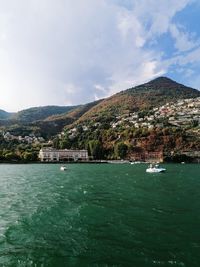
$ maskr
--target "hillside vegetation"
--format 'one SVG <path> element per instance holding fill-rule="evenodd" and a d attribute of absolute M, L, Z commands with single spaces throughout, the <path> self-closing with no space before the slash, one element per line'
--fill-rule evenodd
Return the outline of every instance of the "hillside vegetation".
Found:
<path fill-rule="evenodd" d="M 74 106 L 45 106 L 43 107 L 35 107 L 23 110 L 16 113 L 12 116 L 12 119 L 16 120 L 21 122 L 28 123 L 40 120 L 43 120 L 53 115 L 63 114 L 68 112 L 74 109 L 76 107 Z"/>
<path fill-rule="evenodd" d="M 6 120 L 4 119 L 8 120 L 7 119 L 11 118 L 12 115 L 13 114 L 0 109 L 0 120 Z"/>

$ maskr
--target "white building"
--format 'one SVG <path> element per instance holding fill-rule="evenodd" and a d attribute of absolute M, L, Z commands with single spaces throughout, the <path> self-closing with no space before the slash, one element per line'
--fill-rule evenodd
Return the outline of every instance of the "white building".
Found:
<path fill-rule="evenodd" d="M 83 161 L 87 161 L 88 159 L 88 151 L 86 150 L 74 150 L 62 149 L 62 150 L 50 148 L 41 148 L 39 152 L 39 157 L 40 161 L 45 162 L 51 162 L 68 161 L 72 160 L 75 161 L 79 160 Z"/>

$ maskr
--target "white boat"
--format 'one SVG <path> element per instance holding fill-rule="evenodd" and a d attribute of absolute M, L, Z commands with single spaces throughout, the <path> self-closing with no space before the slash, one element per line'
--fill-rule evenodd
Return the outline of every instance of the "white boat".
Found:
<path fill-rule="evenodd" d="M 166 170 L 167 169 L 160 167 L 157 163 L 156 165 L 150 164 L 150 165 L 146 170 L 146 172 L 151 173 L 156 173 L 165 172 Z"/>
<path fill-rule="evenodd" d="M 60 169 L 62 171 L 64 171 L 68 169 L 64 166 L 61 166 Z"/>

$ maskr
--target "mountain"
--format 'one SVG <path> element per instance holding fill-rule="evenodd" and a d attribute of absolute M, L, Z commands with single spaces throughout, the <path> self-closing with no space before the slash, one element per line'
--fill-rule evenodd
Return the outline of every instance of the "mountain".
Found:
<path fill-rule="evenodd" d="M 59 148 L 88 148 L 91 154 L 97 159 L 111 159 L 122 158 L 144 160 L 149 152 L 156 162 L 164 157 L 166 160 L 181 161 L 200 160 L 200 126 L 199 122 L 200 114 L 200 97 L 195 98 L 191 98 L 165 104 L 155 108 L 118 115 L 99 117 L 94 120 L 85 120 L 66 128 L 59 139 L 54 141 L 54 145 Z"/>
<path fill-rule="evenodd" d="M 12 115 L 14 113 L 10 113 L 0 109 L 0 120 L 5 120 L 9 119 Z"/>
<path fill-rule="evenodd" d="M 37 126 L 40 130 L 40 132 L 43 136 L 47 136 L 47 132 L 49 137 L 56 134 L 62 131 L 62 130 L 66 125 L 70 125 L 73 123 L 89 110 L 93 107 L 100 103 L 103 100 L 99 100 L 87 104 L 74 107 L 73 108 L 68 110 L 68 112 L 57 115 L 53 115 L 48 117 L 43 120 L 32 122 L 32 126 L 33 125 Z"/>
<path fill-rule="evenodd" d="M 185 99 L 199 97 L 200 95 L 200 91 L 183 85 L 176 82 L 168 78 L 164 77 L 159 77 L 147 83 L 125 90 L 118 93 L 102 101 L 87 112 L 82 116 L 78 122 L 86 120 L 98 120 L 105 116 L 112 116 L 117 114 L 119 115 L 127 112 L 131 112 L 148 109 L 159 106 L 168 102 L 173 102 L 179 99 Z"/>
<path fill-rule="evenodd" d="M 68 112 L 74 109 L 77 106 L 45 106 L 41 107 L 35 107 L 23 110 L 16 113 L 12 116 L 12 119 L 15 120 L 26 123 L 35 122 L 33 121 L 43 120 L 53 115 L 63 114 Z"/>
<path fill-rule="evenodd" d="M 70 118 L 75 121 L 77 119 L 82 116 L 82 115 L 88 111 L 93 107 L 102 102 L 104 100 L 100 100 L 92 102 L 84 105 L 80 105 L 75 107 L 71 110 L 70 109 L 67 113 L 58 115 L 53 115 L 48 117 L 43 121 L 49 121 L 47 122 L 54 121 L 63 120 Z"/>
<path fill-rule="evenodd" d="M 0 112 L 0 130 L 7 131 L 11 132 L 14 135 L 28 135 L 32 133 L 39 135 L 44 134 L 44 136 L 50 136 L 60 131 L 65 124 L 61 124 L 57 129 L 56 123 L 51 123 L 49 126 L 44 123 L 40 123 L 49 117 L 54 116 L 65 115 L 78 107 L 79 106 L 44 106 L 42 107 L 35 107 L 27 109 L 14 113 L 8 113 L 4 111 Z M 65 120 L 66 124 L 71 123 L 74 121 L 70 120 L 71 121 Z"/>
<path fill-rule="evenodd" d="M 169 160 L 186 160 L 182 156 L 187 151 L 194 152 L 200 150 L 200 133 L 199 128 L 200 106 L 200 91 L 180 84 L 168 78 L 161 77 L 139 86 L 134 87 L 118 93 L 96 104 L 70 125 L 65 128 L 59 140 L 55 139 L 54 143 L 55 147 L 62 148 L 88 148 L 90 153 L 94 158 L 99 159 L 104 158 L 108 159 L 123 158 L 133 158 L 140 154 L 143 157 L 145 153 L 156 152 L 158 155 L 164 153 L 165 158 Z M 192 157 L 196 157 L 195 152 Z"/>

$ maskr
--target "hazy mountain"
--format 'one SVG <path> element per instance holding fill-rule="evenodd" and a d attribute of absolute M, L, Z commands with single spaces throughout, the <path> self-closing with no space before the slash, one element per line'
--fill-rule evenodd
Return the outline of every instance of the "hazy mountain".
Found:
<path fill-rule="evenodd" d="M 44 106 L 42 107 L 35 107 L 23 110 L 18 112 L 14 115 L 13 114 L 12 119 L 15 119 L 19 121 L 26 122 L 33 122 L 39 120 L 43 120 L 50 116 L 54 115 L 63 114 L 72 110 L 77 106 Z"/>
<path fill-rule="evenodd" d="M 0 109 L 0 120 L 2 120 L 9 119 L 13 114 L 14 113 L 10 113 Z"/>

